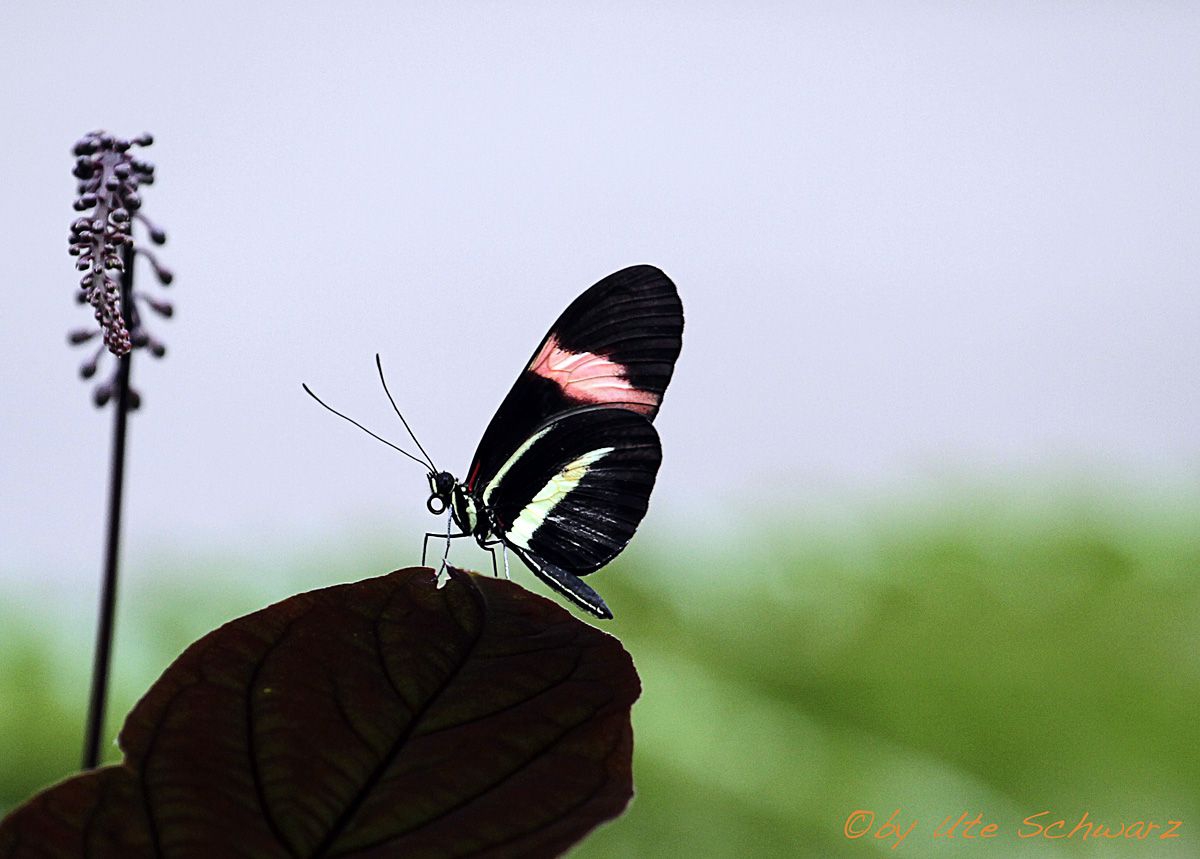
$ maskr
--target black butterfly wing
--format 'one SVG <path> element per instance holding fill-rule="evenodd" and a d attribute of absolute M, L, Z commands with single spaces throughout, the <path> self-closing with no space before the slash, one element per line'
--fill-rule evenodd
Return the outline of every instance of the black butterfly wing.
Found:
<path fill-rule="evenodd" d="M 607 563 L 628 544 L 645 514 L 662 456 L 657 432 L 645 416 L 623 408 L 603 406 L 578 408 L 553 418 L 535 431 L 500 467 L 480 496 L 496 534 L 522 558 L 539 577 L 577 603 L 601 617 L 612 617 L 602 599 L 579 579 Z"/>
<path fill-rule="evenodd" d="M 683 325 L 682 305 L 674 284 L 661 270 L 645 264 L 620 270 L 596 283 L 571 303 L 549 330 L 502 403 L 481 438 L 465 483 L 471 493 L 488 484 L 515 450 L 543 424 L 568 410 L 588 406 L 615 406 L 632 411 L 651 421 L 656 415 L 680 351 Z"/>
<path fill-rule="evenodd" d="M 561 568 L 514 548 L 526 565 L 545 583 L 584 609 L 603 619 L 613 619 L 613 614 L 600 595 L 579 578 Z"/>

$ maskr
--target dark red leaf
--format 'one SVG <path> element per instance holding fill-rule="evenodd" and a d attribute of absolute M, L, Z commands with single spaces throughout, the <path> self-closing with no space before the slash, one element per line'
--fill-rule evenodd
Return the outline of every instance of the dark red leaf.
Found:
<path fill-rule="evenodd" d="M 125 763 L 75 777 L 40 794 L 0 823 L 0 857 L 212 857 L 545 856 L 556 855 L 623 809 L 632 793 L 630 709 L 641 688 L 630 659 L 617 640 L 577 620 L 557 605 L 504 581 L 453 570 L 445 587 L 435 588 L 431 571 L 419 568 L 296 596 L 225 625 L 187 648 L 132 711 L 120 735 Z"/>

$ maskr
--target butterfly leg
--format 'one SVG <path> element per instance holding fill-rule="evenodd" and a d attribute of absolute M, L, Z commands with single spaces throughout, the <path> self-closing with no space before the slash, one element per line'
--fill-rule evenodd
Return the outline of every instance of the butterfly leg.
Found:
<path fill-rule="evenodd" d="M 505 579 L 511 581 L 507 551 L 507 545 L 501 540 L 490 541 L 486 546 L 492 555 L 494 576 L 498 578 L 499 574 L 496 565 L 496 547 L 499 546 L 503 562 L 504 574 Z"/>
<path fill-rule="evenodd" d="M 426 560 L 428 547 L 428 542 L 430 538 L 436 538 L 440 540 L 450 540 L 464 537 L 470 535 L 462 534 L 455 534 L 449 535 L 439 532 L 427 532 L 424 537 L 421 563 L 423 567 L 428 565 Z M 445 561 L 449 547 L 443 557 L 443 561 Z"/>
<path fill-rule="evenodd" d="M 480 544 L 492 554 L 493 566 L 493 570 L 495 577 L 500 577 L 497 568 L 495 555 L 496 547 L 499 546 L 501 550 L 505 579 L 511 581 L 508 556 L 507 553 L 507 545 L 502 539 L 494 539 Z"/>
<path fill-rule="evenodd" d="M 493 576 L 499 578 L 499 573 L 496 558 L 496 545 L 502 545 L 502 540 L 492 539 L 479 544 L 490 553 L 492 559 L 493 571 Z M 507 571 L 507 556 L 505 556 L 505 560 L 506 578 L 508 578 Z"/>
<path fill-rule="evenodd" d="M 441 573 L 446 569 L 450 545 L 452 539 L 470 536 L 468 533 L 452 534 L 452 528 L 453 522 L 452 515 L 447 513 L 447 529 L 444 535 L 438 532 L 427 532 L 423 538 L 422 561 L 423 566 L 427 565 L 426 561 L 428 549 L 428 541 L 432 537 L 446 540 L 445 548 L 436 577 L 439 588 L 442 584 Z"/>
<path fill-rule="evenodd" d="M 452 515 L 448 510 L 447 515 L 447 526 L 445 547 L 440 565 L 435 576 L 435 581 L 438 588 L 442 587 L 443 583 L 442 574 L 446 569 L 448 556 L 450 548 L 452 536 L 451 537 Z"/>

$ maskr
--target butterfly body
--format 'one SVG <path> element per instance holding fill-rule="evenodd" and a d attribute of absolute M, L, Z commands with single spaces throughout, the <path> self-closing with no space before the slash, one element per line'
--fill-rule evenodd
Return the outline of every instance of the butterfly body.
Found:
<path fill-rule="evenodd" d="M 501 542 L 521 558 L 544 582 L 599 617 L 613 616 L 602 599 L 580 579 L 609 562 L 628 544 L 645 513 L 661 460 L 660 440 L 652 424 L 681 348 L 683 313 L 675 286 L 663 272 L 651 266 L 634 266 L 608 276 L 583 293 L 566 309 L 540 343 L 483 434 L 464 481 L 444 471 L 430 471 L 429 511 L 442 514 L 448 509 L 460 536 L 472 536 L 487 549 Z"/>

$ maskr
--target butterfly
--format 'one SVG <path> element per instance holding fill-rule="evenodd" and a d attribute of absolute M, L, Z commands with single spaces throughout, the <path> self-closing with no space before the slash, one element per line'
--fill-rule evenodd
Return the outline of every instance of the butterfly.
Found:
<path fill-rule="evenodd" d="M 661 461 L 660 439 L 653 425 L 681 349 L 684 311 L 674 283 L 659 269 L 640 264 L 608 275 L 577 297 L 550 327 L 485 429 L 464 480 L 436 468 L 409 428 L 426 461 L 401 451 L 427 468 L 430 493 L 426 507 L 434 514 L 450 513 L 447 532 L 425 536 L 448 539 L 472 536 L 489 551 L 498 546 L 511 550 L 544 583 L 593 615 L 607 619 L 614 616 L 600 595 L 581 579 L 609 563 L 629 543 L 645 514 Z"/>

